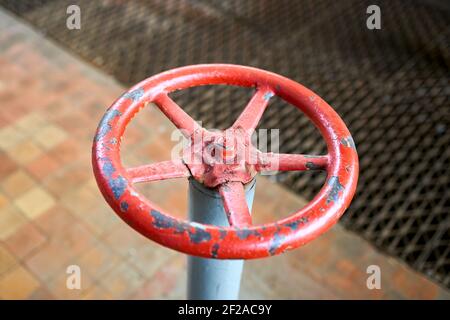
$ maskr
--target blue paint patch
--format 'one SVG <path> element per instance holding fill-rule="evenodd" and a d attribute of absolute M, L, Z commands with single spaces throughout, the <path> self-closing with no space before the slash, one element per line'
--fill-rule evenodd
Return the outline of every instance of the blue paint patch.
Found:
<path fill-rule="evenodd" d="M 158 228 L 163 229 L 172 228 L 173 226 L 171 222 L 172 222 L 172 219 L 169 218 L 159 212 L 159 211 L 152 209 L 150 213 L 154 220 L 153 225 Z"/>
<path fill-rule="evenodd" d="M 169 217 L 163 214 L 156 210 L 152 209 L 150 213 L 154 220 L 153 219 L 153 224 L 156 228 L 163 229 L 168 229 L 172 228 L 176 229 L 177 232 L 180 233 L 184 232 L 185 229 L 180 226 L 175 219 Z"/>
<path fill-rule="evenodd" d="M 322 168 L 321 166 L 317 165 L 313 162 L 307 162 L 306 165 L 305 165 L 308 170 L 321 170 Z"/>
<path fill-rule="evenodd" d="M 221 229 L 219 230 L 220 236 L 220 238 L 221 240 L 225 238 L 227 234 L 227 231 L 223 229 Z"/>
<path fill-rule="evenodd" d="M 338 177 L 337 176 L 333 176 L 329 179 L 328 184 L 330 187 L 331 185 L 331 188 L 327 198 L 326 203 L 329 204 L 330 202 L 334 202 L 334 203 L 338 202 L 339 198 L 339 192 L 343 190 L 345 188 L 344 187 L 340 182 Z"/>
<path fill-rule="evenodd" d="M 123 98 L 128 99 L 130 99 L 134 101 L 138 101 L 139 100 L 143 97 L 144 93 L 145 93 L 143 88 L 139 88 L 129 92 L 125 93 L 123 96 Z"/>
<path fill-rule="evenodd" d="M 345 147 L 349 147 L 355 150 L 356 150 L 356 148 L 353 138 L 350 136 L 346 137 L 341 139 L 341 144 L 345 146 Z"/>
<path fill-rule="evenodd" d="M 107 134 L 111 129 L 112 128 L 110 122 L 116 117 L 118 117 L 122 115 L 120 111 L 113 109 L 111 109 L 106 112 L 99 125 L 99 128 L 96 136 L 95 137 L 95 141 L 97 142 Z"/>
<path fill-rule="evenodd" d="M 152 209 L 150 214 L 153 218 L 153 224 L 156 228 L 163 229 L 174 229 L 176 233 L 180 233 L 187 232 L 191 242 L 195 243 L 199 243 L 211 240 L 211 236 L 209 232 L 197 227 L 192 227 L 187 224 L 178 222 L 178 221 L 168 216 L 164 215 L 158 211 Z"/>
<path fill-rule="evenodd" d="M 274 93 L 272 92 L 268 92 L 264 94 L 263 99 L 267 101 L 271 99 L 274 95 Z"/>
<path fill-rule="evenodd" d="M 110 161 L 106 161 L 103 165 L 102 169 L 105 175 L 109 178 L 111 178 L 113 173 L 115 172 L 115 168 L 114 167 Z"/>
<path fill-rule="evenodd" d="M 299 226 L 307 223 L 308 222 L 308 218 L 306 217 L 301 217 L 301 218 L 293 222 L 287 224 L 284 226 L 291 228 L 293 230 L 297 230 Z"/>
<path fill-rule="evenodd" d="M 260 234 L 258 231 L 249 229 L 238 229 L 237 231 L 236 229 L 236 234 L 241 240 L 245 240 L 246 239 L 250 236 L 260 236 Z"/>
<path fill-rule="evenodd" d="M 284 242 L 284 238 L 286 238 L 278 232 L 280 231 L 277 231 L 274 235 L 274 236 L 269 248 L 269 253 L 272 255 L 276 254 L 276 252 L 279 248 Z"/>
<path fill-rule="evenodd" d="M 118 200 L 123 194 L 126 188 L 127 184 L 127 182 L 125 178 L 121 176 L 120 175 L 113 179 L 113 175 L 116 170 L 111 161 L 107 158 L 104 163 L 102 167 L 102 170 L 104 174 L 108 179 L 108 184 L 112 191 L 116 200 Z"/>
<path fill-rule="evenodd" d="M 126 188 L 127 184 L 127 183 L 126 179 L 119 175 L 117 178 L 114 178 L 110 177 L 108 181 L 110 187 L 113 193 L 116 200 L 120 199 L 120 198 L 123 194 Z"/>
<path fill-rule="evenodd" d="M 127 212 L 129 207 L 129 204 L 126 202 L 124 201 L 120 203 L 120 208 L 122 212 Z"/>
<path fill-rule="evenodd" d="M 211 254 L 213 258 L 217 258 L 218 254 L 218 249 L 219 251 L 220 245 L 217 243 L 215 243 L 212 247 Z"/>
<path fill-rule="evenodd" d="M 188 232 L 191 242 L 196 243 L 200 243 L 202 242 L 211 240 L 211 236 L 210 233 L 200 228 L 194 228 L 195 230 L 195 232 L 191 232 L 189 229 Z"/>

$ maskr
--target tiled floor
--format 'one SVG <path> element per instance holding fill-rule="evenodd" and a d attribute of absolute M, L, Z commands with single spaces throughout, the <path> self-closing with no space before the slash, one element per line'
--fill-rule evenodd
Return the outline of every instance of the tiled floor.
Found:
<path fill-rule="evenodd" d="M 0 208 L 0 299 L 34 299 L 185 298 L 185 256 L 155 244 L 139 235 L 119 220 L 102 199 L 94 180 L 90 163 L 91 140 L 98 122 L 107 107 L 124 89 L 110 78 L 65 52 L 18 20 L 0 11 Z M 396 261 L 377 252 L 366 242 L 337 226 L 314 242 L 298 250 L 273 258 L 246 262 L 241 298 L 450 298 L 449 293 Z M 139 114 L 127 131 L 122 154 L 126 164 L 133 165 L 170 158 L 170 124 L 155 109 L 147 108 Z M 272 220 L 303 205 L 304 201 L 286 190 L 264 179 L 259 179 L 254 207 L 254 216 L 257 222 Z M 185 216 L 188 184 L 184 181 L 170 181 L 142 186 L 141 191 L 159 202 L 161 206 L 179 216 Z M 382 290 L 370 290 L 366 288 L 367 266 L 374 264 L 380 266 L 382 273 Z M 80 290 L 67 290 L 67 268 L 70 264 L 81 267 L 82 285 Z"/>

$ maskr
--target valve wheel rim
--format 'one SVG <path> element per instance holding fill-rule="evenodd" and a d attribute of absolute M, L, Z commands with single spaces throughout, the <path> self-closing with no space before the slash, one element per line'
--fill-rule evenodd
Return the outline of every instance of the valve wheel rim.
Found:
<path fill-rule="evenodd" d="M 256 68 L 226 64 L 204 64 L 173 69 L 153 76 L 137 84 L 115 101 L 107 111 L 100 123 L 93 142 L 92 157 L 93 170 L 99 187 L 105 199 L 120 218 L 141 234 L 158 243 L 178 251 L 197 256 L 222 259 L 250 259 L 271 256 L 304 245 L 326 231 L 335 224 L 350 204 L 356 189 L 359 168 L 357 152 L 351 135 L 341 118 L 330 106 L 315 93 L 296 82 L 280 75 Z M 256 117 L 256 122 L 247 115 L 242 123 L 256 126 L 264 110 L 252 110 L 252 101 L 269 100 L 272 95 L 276 95 L 301 110 L 319 130 L 326 141 L 328 152 L 327 156 L 286 155 L 287 171 L 293 162 L 297 170 L 322 169 L 326 165 L 327 177 L 325 183 L 319 192 L 308 204 L 291 215 L 278 221 L 259 225 L 251 225 L 237 216 L 234 226 L 222 227 L 201 224 L 177 218 L 166 212 L 137 192 L 133 183 L 190 176 L 190 172 L 182 161 L 169 161 L 157 165 L 128 170 L 122 166 L 120 158 L 120 142 L 127 125 L 137 112 L 150 102 L 155 103 L 168 118 L 188 136 L 201 129 L 167 94 L 195 86 L 220 84 L 257 88 L 257 92 L 244 110 L 260 112 Z M 230 211 L 243 209 L 231 201 L 233 197 L 224 198 L 224 206 L 230 221 Z M 234 193 L 237 189 L 238 197 L 242 198 L 239 187 L 231 186 Z M 144 173 L 147 178 L 141 181 L 139 175 Z M 222 197 L 227 188 L 221 188 Z M 259 171 L 267 169 L 260 165 Z"/>

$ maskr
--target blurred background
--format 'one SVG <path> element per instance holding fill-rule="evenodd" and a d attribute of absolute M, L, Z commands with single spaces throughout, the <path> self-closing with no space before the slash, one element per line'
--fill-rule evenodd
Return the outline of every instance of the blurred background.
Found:
<path fill-rule="evenodd" d="M 221 62 L 247 65 L 269 70 L 298 81 L 318 94 L 338 112 L 352 132 L 360 159 L 360 178 L 356 197 L 337 227 L 314 242 L 287 255 L 247 263 L 244 275 L 242 298 L 449 298 L 450 278 L 450 6 L 448 1 L 430 0 L 390 1 L 328 0 L 166 0 L 132 1 L 0 0 L 0 298 L 184 298 L 185 256 L 161 247 L 141 237 L 119 220 L 103 200 L 94 182 L 90 162 L 90 148 L 95 129 L 105 110 L 127 87 L 164 70 L 189 64 Z M 262 222 L 282 217 L 313 198 L 325 181 L 325 174 L 310 172 L 282 173 L 258 183 L 254 210 L 255 218 Z M 207 127 L 224 128 L 230 126 L 253 92 L 235 87 L 216 86 L 190 89 L 173 94 L 173 99 L 197 120 L 201 120 Z M 125 163 L 132 165 L 164 160 L 170 158 L 170 124 L 154 109 L 141 111 L 127 131 L 122 153 Z M 327 150 L 318 132 L 305 116 L 279 99 L 273 99 L 260 124 L 260 128 L 280 128 L 280 152 L 322 154 Z M 185 216 L 187 183 L 176 181 L 141 186 L 143 192 L 178 216 Z M 83 272 L 83 290 L 69 290 L 65 286 L 67 265 L 78 264 Z M 382 290 L 368 290 L 366 267 L 373 264 L 382 266 Z M 81 11 L 81 29 L 72 31 L 66 27 L 67 6 L 77 4 Z M 368 6 L 374 4 L 381 8 L 381 30 L 369 30 L 366 25 Z"/>

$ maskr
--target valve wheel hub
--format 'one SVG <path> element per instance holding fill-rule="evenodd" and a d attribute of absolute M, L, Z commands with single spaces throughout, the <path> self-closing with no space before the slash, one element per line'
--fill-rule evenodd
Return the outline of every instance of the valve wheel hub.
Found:
<path fill-rule="evenodd" d="M 230 129 L 223 132 L 216 132 L 212 133 L 205 130 L 196 131 L 190 139 L 190 143 L 183 149 L 183 160 L 186 165 L 195 179 L 206 186 L 212 188 L 216 187 L 221 184 L 232 181 L 245 184 L 251 181 L 257 175 L 256 165 L 259 152 L 252 144 L 250 135 L 241 129 Z"/>

